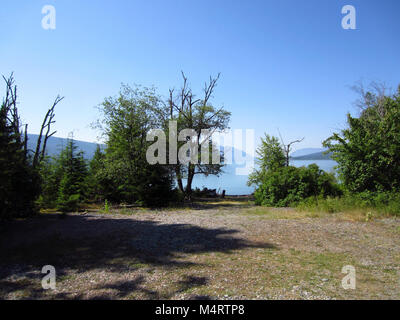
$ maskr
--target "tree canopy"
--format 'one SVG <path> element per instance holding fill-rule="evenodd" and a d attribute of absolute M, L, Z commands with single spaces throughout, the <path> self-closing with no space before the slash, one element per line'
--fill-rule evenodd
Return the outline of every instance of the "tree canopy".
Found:
<path fill-rule="evenodd" d="M 363 98 L 364 103 L 360 104 L 361 110 L 359 117 L 354 117 L 349 114 L 347 116 L 348 127 L 339 133 L 335 133 L 324 142 L 324 146 L 329 148 L 333 154 L 332 158 L 337 161 L 340 177 L 347 189 L 352 192 L 375 191 L 388 191 L 399 190 L 400 186 L 400 86 L 399 89 L 394 95 L 383 95 L 376 92 L 365 92 Z"/>

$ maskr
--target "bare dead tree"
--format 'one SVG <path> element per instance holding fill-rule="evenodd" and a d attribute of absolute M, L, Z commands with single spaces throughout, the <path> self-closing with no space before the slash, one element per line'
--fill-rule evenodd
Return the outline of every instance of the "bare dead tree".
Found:
<path fill-rule="evenodd" d="M 388 93 L 389 94 L 391 90 L 383 83 L 379 83 L 374 81 L 370 83 L 367 87 L 365 87 L 363 81 L 359 81 L 354 85 L 350 88 L 360 96 L 353 104 L 360 110 L 362 116 L 366 110 L 376 107 L 377 112 L 380 117 L 383 117 L 385 114 L 384 100 Z"/>
<path fill-rule="evenodd" d="M 286 161 L 286 166 L 289 166 L 290 154 L 290 153 L 292 149 L 293 144 L 302 142 L 305 138 L 304 136 L 302 139 L 300 139 L 292 141 L 288 144 L 286 145 L 278 128 L 279 135 L 282 143 L 283 149 L 283 151 L 285 155 Z"/>
<path fill-rule="evenodd" d="M 33 160 L 33 167 L 36 167 L 43 159 L 45 155 L 45 152 L 48 139 L 56 133 L 56 130 L 51 133 L 51 125 L 55 123 L 54 117 L 56 116 L 54 111 L 57 104 L 65 98 L 58 95 L 55 100 L 51 108 L 47 112 L 43 121 L 39 135 Z M 44 137 L 43 146 L 42 148 L 42 140 Z"/>
<path fill-rule="evenodd" d="M 213 107 L 210 101 L 220 75 L 219 73 L 216 78 L 210 77 L 209 81 L 205 83 L 201 98 L 197 98 L 193 93 L 188 83 L 187 78 L 182 71 L 183 84 L 178 93 L 174 97 L 174 90 L 170 90 L 168 104 L 171 119 L 178 119 L 178 125 L 184 128 L 189 128 L 195 131 L 199 149 L 197 154 L 200 154 L 201 144 L 210 142 L 208 136 L 201 143 L 200 140 L 202 130 L 210 130 L 211 132 L 223 130 L 227 127 L 230 117 L 230 113 L 226 111 L 223 107 L 217 109 Z M 190 197 L 192 184 L 194 176 L 199 174 L 208 175 L 218 175 L 221 171 L 222 165 L 218 164 L 195 164 L 191 163 L 187 164 L 182 164 L 178 161 L 174 168 L 176 175 L 179 189 Z M 182 178 L 187 178 L 186 188 L 183 187 Z M 187 137 L 187 141 L 191 138 Z"/>
<path fill-rule="evenodd" d="M 3 78 L 6 84 L 6 95 L 3 101 L 2 106 L 2 111 L 5 115 L 7 120 L 10 125 L 15 136 L 18 142 L 20 142 L 20 118 L 18 114 L 17 105 L 17 87 L 14 82 L 13 72 L 8 79 L 3 76 Z"/>
<path fill-rule="evenodd" d="M 17 107 L 17 87 L 14 81 L 13 72 L 8 79 L 3 76 L 6 84 L 6 94 L 1 107 L 1 112 L 4 113 L 14 135 L 14 138 L 17 143 L 23 145 L 23 146 L 26 161 L 28 157 L 27 140 L 28 142 L 28 126 L 26 123 L 24 127 L 24 132 L 21 131 L 21 123 Z M 43 121 L 34 154 L 32 165 L 35 167 L 42 161 L 45 155 L 45 152 L 48 139 L 56 133 L 56 131 L 51 133 L 51 125 L 55 123 L 54 119 L 55 115 L 54 111 L 57 104 L 65 98 L 57 96 L 51 108 L 47 112 Z M 23 142 L 21 137 L 24 133 Z M 42 139 L 43 141 L 43 147 L 42 144 Z"/>

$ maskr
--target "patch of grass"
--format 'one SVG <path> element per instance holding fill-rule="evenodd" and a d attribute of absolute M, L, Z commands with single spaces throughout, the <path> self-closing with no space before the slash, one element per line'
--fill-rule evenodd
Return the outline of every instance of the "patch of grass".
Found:
<path fill-rule="evenodd" d="M 241 200 L 231 200 L 228 199 L 224 200 L 219 200 L 211 201 L 207 201 L 207 204 L 211 205 L 220 206 L 244 206 L 251 205 L 251 201 Z"/>
<path fill-rule="evenodd" d="M 319 218 L 325 214 L 318 212 L 309 212 L 297 210 L 290 208 L 283 208 L 261 207 L 254 207 L 244 211 L 243 210 L 243 214 L 246 215 L 261 217 L 267 219 L 292 219 L 315 218 Z"/>
<path fill-rule="evenodd" d="M 149 265 L 144 263 L 132 262 L 134 263 L 128 263 L 128 266 L 133 269 L 140 269 L 149 267 Z"/>
<path fill-rule="evenodd" d="M 53 214 L 58 213 L 57 209 L 53 208 L 45 208 L 47 209 L 42 208 L 41 210 L 40 208 L 40 213 L 43 214 Z"/>
<path fill-rule="evenodd" d="M 376 218 L 391 216 L 400 216 L 400 195 L 393 193 L 381 193 L 363 192 L 365 193 L 353 194 L 346 194 L 340 197 L 330 197 L 324 198 L 316 197 L 312 197 L 305 199 L 296 206 L 299 211 L 333 213 L 343 213 L 348 216 L 352 217 L 353 220 L 362 221 L 370 221 Z"/>
<path fill-rule="evenodd" d="M 133 210 L 128 208 L 121 208 L 123 209 L 119 209 L 117 212 L 118 214 L 125 215 L 132 215 L 137 213 L 137 210 Z"/>
<path fill-rule="evenodd" d="M 57 277 L 57 281 L 60 282 L 66 281 L 67 280 L 71 280 L 75 278 L 76 277 L 72 274 L 65 274 L 67 275 L 62 275 Z"/>

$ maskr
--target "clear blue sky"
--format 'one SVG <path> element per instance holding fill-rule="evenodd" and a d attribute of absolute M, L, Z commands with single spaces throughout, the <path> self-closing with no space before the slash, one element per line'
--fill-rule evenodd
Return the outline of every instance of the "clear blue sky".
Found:
<path fill-rule="evenodd" d="M 357 96 L 348 88 L 358 80 L 381 81 L 394 88 L 400 83 L 400 18 L 400 0 L 367 1 L 342 0 L 230 1 L 135 1 L 20 0 L 2 2 L 0 16 L 0 74 L 7 75 L 13 70 L 19 88 L 20 112 L 24 121 L 29 122 L 30 133 L 37 133 L 44 114 L 57 94 L 65 96 L 56 113 L 58 136 L 65 138 L 72 129 L 77 140 L 95 141 L 97 133 L 88 127 L 98 116 L 95 107 L 107 96 L 117 94 L 121 83 L 157 86 L 159 93 L 167 95 L 169 87 L 179 87 L 181 69 L 186 73 L 194 90 L 199 89 L 210 74 L 223 73 L 213 101 L 232 112 L 231 128 L 255 128 L 257 138 L 265 132 L 277 135 L 277 127 L 287 140 L 305 136 L 305 141 L 296 147 L 319 147 L 322 140 L 345 125 L 346 112 L 355 110 L 351 103 Z M 349 3 L 357 9 L 357 30 L 343 30 L 341 26 L 341 8 Z M 57 13 L 56 30 L 45 30 L 41 28 L 42 7 L 47 4 L 54 5 Z"/>

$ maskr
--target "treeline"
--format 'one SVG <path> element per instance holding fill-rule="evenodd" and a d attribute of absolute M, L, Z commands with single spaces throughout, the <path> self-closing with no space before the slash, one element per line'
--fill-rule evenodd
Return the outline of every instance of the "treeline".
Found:
<path fill-rule="evenodd" d="M 16 89 L 13 78 L 5 79 L 7 85 L 6 96 L 2 103 L 0 125 L 0 163 L 1 167 L 0 186 L 1 215 L 0 219 L 33 214 L 41 208 L 53 208 L 65 212 L 78 210 L 84 202 L 103 202 L 135 204 L 153 207 L 164 206 L 191 196 L 193 179 L 197 175 L 217 175 L 221 173 L 223 164 L 215 164 L 207 165 L 183 162 L 179 158 L 166 164 L 149 164 L 146 153 L 155 141 L 148 141 L 148 133 L 159 128 L 168 135 L 170 121 L 175 121 L 178 131 L 184 128 L 191 128 L 191 134 L 175 141 L 178 148 L 187 144 L 195 137 L 199 140 L 203 130 L 222 131 L 228 127 L 230 115 L 223 107 L 215 108 L 210 101 L 219 77 L 211 78 L 204 88 L 202 96 L 196 97 L 189 86 L 187 79 L 182 72 L 183 83 L 179 91 L 170 90 L 168 98 L 164 100 L 157 94 L 154 88 L 130 87 L 124 84 L 116 97 L 108 97 L 100 105 L 101 118 L 96 122 L 95 127 L 100 130 L 106 145 L 105 150 L 97 149 L 93 159 L 86 161 L 75 145 L 73 140 L 69 140 L 65 149 L 56 157 L 46 157 L 46 147 L 47 139 L 56 133 L 51 131 L 51 126 L 55 121 L 54 107 L 62 100 L 59 96 L 46 114 L 35 150 L 27 150 L 27 126 L 23 126 L 18 115 Z M 188 150 L 190 158 L 196 153 L 200 161 L 202 144 L 208 144 L 211 154 L 215 147 L 208 138 L 197 145 L 198 151 Z M 167 159 L 174 159 L 177 155 L 167 154 Z"/>
<path fill-rule="evenodd" d="M 374 85 L 373 90 L 366 91 L 362 86 L 356 87 L 361 96 L 357 103 L 361 111 L 358 117 L 347 115 L 348 127 L 340 132 L 334 134 L 323 142 L 324 147 L 328 148 L 337 164 L 338 178 L 333 175 L 322 171 L 315 165 L 299 168 L 289 166 L 285 159 L 285 146 L 275 137 L 265 136 L 258 151 L 260 169 L 253 172 L 249 179 L 249 183 L 256 186 L 255 196 L 257 204 L 272 206 L 299 206 L 306 209 L 322 210 L 332 212 L 360 208 L 375 209 L 381 213 L 400 214 L 400 86 L 395 94 L 386 94 L 383 86 Z"/>

